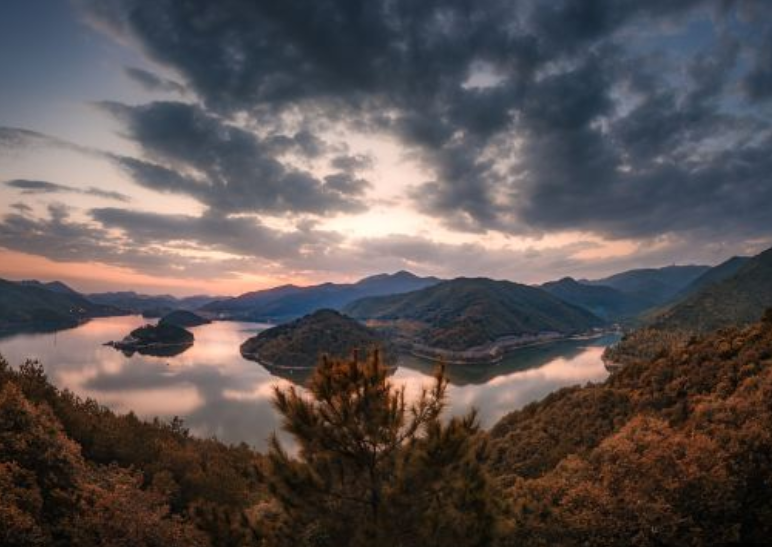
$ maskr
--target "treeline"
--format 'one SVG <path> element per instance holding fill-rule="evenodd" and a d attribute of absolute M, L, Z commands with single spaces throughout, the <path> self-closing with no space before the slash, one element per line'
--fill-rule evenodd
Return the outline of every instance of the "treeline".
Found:
<path fill-rule="evenodd" d="M 631 336 L 625 341 L 624 367 L 602 384 L 564 389 L 505 417 L 489 433 L 481 430 L 474 415 L 443 419 L 447 381 L 442 373 L 412 403 L 392 384 L 377 354 L 362 361 L 327 359 L 318 366 L 305 394 L 294 388 L 275 391 L 274 402 L 298 448 L 291 456 L 274 438 L 266 455 L 191 437 L 179 421 L 144 423 L 132 415 L 122 416 L 50 386 L 39 366 L 29 362 L 16 371 L 0 363 L 0 543 L 11 545 L 156 545 L 379 546 L 713 545 L 766 542 L 772 529 L 772 311 L 762 321 L 745 328 L 727 329 L 705 336 L 655 341 L 651 333 Z"/>

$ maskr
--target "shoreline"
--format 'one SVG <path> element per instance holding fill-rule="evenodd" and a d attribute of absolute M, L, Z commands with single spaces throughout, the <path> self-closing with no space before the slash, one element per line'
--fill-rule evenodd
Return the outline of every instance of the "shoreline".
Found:
<path fill-rule="evenodd" d="M 449 365 L 492 365 L 500 363 L 504 358 L 520 349 L 524 349 L 554 343 L 575 340 L 591 340 L 609 334 L 614 331 L 597 332 L 565 336 L 550 335 L 546 336 L 535 336 L 528 339 L 509 340 L 507 336 L 484 346 L 480 346 L 461 351 L 446 350 L 412 343 L 405 346 L 406 353 L 412 356 L 432 362 L 443 362 Z"/>

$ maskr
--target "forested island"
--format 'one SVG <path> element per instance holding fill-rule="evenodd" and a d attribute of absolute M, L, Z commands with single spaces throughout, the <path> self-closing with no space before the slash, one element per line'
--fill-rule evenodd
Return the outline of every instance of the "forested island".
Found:
<path fill-rule="evenodd" d="M 121 340 L 106 343 L 130 356 L 135 352 L 148 355 L 165 356 L 171 356 L 181 353 L 194 344 L 194 335 L 182 327 L 171 323 L 160 322 L 156 325 L 148 324 L 133 330 Z"/>

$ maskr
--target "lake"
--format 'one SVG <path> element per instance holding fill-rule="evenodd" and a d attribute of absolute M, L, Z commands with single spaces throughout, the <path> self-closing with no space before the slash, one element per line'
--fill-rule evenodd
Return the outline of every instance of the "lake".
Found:
<path fill-rule="evenodd" d="M 204 437 L 214 436 L 228 443 L 245 442 L 259 449 L 265 449 L 267 437 L 281 425 L 270 401 L 273 387 L 302 383 L 307 375 L 282 371 L 283 378 L 275 376 L 259 364 L 242 358 L 238 348 L 244 340 L 271 325 L 224 321 L 191 328 L 196 340 L 192 348 L 174 357 L 127 356 L 103 343 L 122 338 L 132 330 L 149 321 L 138 315 L 95 319 L 76 328 L 51 333 L 17 334 L 0 338 L 0 353 L 11 365 L 18 365 L 28 358 L 40 360 L 53 384 L 84 397 L 91 397 L 115 411 L 123 413 L 131 411 L 144 418 L 181 416 L 193 434 Z M 483 426 L 490 427 L 502 416 L 565 386 L 602 381 L 608 374 L 600 358 L 604 347 L 616 341 L 618 336 L 609 335 L 591 340 L 572 340 L 520 349 L 495 365 L 450 366 L 448 370 L 450 385 L 448 392 L 449 413 L 462 415 L 472 406 L 478 408 Z M 432 364 L 406 355 L 400 359 L 393 381 L 404 386 L 409 397 L 431 381 Z"/>

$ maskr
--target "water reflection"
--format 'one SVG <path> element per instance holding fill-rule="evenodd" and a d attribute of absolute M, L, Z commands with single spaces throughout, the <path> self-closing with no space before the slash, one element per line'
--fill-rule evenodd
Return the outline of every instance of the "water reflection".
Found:
<path fill-rule="evenodd" d="M 138 316 L 97 319 L 76 328 L 54 333 L 22 334 L 0 339 L 0 352 L 10 363 L 17 364 L 28 358 L 40 359 L 53 383 L 85 397 L 91 397 L 119 412 L 133 411 L 143 417 L 158 416 L 167 419 L 180 415 L 194 434 L 215 437 L 228 442 L 245 442 L 263 449 L 267 436 L 281 426 L 269 401 L 274 387 L 301 384 L 309 377 L 302 372 L 274 371 L 275 375 L 256 363 L 242 358 L 238 349 L 242 342 L 269 325 L 255 323 L 219 322 L 191 328 L 197 341 L 188 351 L 173 357 L 157 357 L 137 354 L 127 356 L 101 344 L 119 338 L 148 321 Z M 466 412 L 472 405 L 479 409 L 484 425 L 490 426 L 502 415 L 565 385 L 602 380 L 607 374 L 599 358 L 603 347 L 614 339 L 561 343 L 521 350 L 500 364 L 488 366 L 450 367 L 449 410 L 455 414 Z M 394 381 L 405 385 L 409 395 L 417 392 L 422 384 L 428 384 L 433 367 L 430 363 L 405 356 L 393 377 Z"/>

